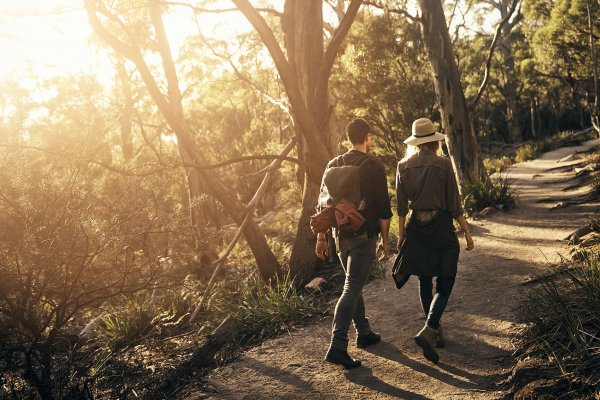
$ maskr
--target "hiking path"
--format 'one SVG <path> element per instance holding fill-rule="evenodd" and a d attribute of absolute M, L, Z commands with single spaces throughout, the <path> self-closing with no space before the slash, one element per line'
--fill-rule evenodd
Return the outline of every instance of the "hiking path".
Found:
<path fill-rule="evenodd" d="M 331 315 L 309 325 L 301 326 L 247 351 L 236 361 L 211 371 L 202 390 L 188 392 L 185 398 L 239 399 L 500 399 L 507 396 L 496 384 L 511 368 L 514 339 L 519 327 L 513 312 L 525 298 L 530 285 L 525 284 L 558 263 L 561 255 L 568 256 L 568 245 L 563 239 L 570 233 L 586 224 L 591 214 L 600 210 L 600 203 L 577 205 L 551 210 L 554 203 L 536 203 L 539 199 L 580 195 L 590 189 L 584 187 L 567 192 L 561 191 L 570 184 L 556 181 L 574 175 L 555 168 L 576 164 L 584 156 L 575 154 L 600 144 L 596 139 L 577 146 L 561 148 L 544 154 L 538 159 L 513 165 L 504 173 L 512 180 L 518 196 L 517 207 L 506 212 L 496 212 L 481 220 L 469 221 L 476 246 L 472 252 L 465 251 L 465 240 L 460 236 L 461 252 L 456 283 L 442 321 L 446 337 L 446 348 L 440 350 L 440 363 L 436 365 L 424 359 L 413 338 L 424 322 L 417 292 L 417 279 L 413 276 L 402 290 L 396 290 L 388 269 L 385 279 L 377 279 L 366 286 L 364 292 L 367 314 L 374 330 L 382 335 L 382 342 L 363 350 L 357 349 L 354 344 L 355 334 L 351 327 L 349 353 L 362 361 L 363 367 L 348 371 L 324 362 L 323 358 L 330 339 Z M 573 153 L 570 161 L 559 161 Z"/>

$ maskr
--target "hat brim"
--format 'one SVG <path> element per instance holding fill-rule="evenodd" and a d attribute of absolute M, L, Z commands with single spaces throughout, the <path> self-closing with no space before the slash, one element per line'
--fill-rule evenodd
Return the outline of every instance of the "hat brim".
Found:
<path fill-rule="evenodd" d="M 412 135 L 403 142 L 408 145 L 417 146 L 421 144 L 431 142 L 445 140 L 445 135 L 441 133 L 437 132 L 436 132 L 432 135 L 431 135 L 420 137 Z"/>

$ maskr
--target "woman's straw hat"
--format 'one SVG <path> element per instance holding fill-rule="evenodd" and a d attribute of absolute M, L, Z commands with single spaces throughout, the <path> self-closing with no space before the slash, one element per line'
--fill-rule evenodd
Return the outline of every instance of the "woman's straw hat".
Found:
<path fill-rule="evenodd" d="M 427 118 L 419 118 L 413 122 L 412 129 L 412 135 L 403 142 L 408 145 L 417 146 L 424 143 L 436 141 L 440 141 L 445 139 L 445 135 L 441 133 L 437 132 L 435 127 L 431 120 Z"/>

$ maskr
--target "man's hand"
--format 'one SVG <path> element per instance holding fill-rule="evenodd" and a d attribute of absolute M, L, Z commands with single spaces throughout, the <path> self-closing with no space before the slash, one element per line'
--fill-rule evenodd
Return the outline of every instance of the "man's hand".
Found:
<path fill-rule="evenodd" d="M 328 255 L 329 247 L 328 243 L 326 239 L 318 239 L 316 243 L 315 252 L 318 258 L 325 260 Z"/>
<path fill-rule="evenodd" d="M 474 247 L 474 242 L 469 232 L 468 231 L 465 235 L 465 237 L 467 244 L 466 250 L 469 251 L 473 250 L 475 246 Z"/>

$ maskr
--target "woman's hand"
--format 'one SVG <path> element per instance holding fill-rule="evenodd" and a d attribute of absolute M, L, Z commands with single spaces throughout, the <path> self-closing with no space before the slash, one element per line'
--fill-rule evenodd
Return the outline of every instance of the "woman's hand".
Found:
<path fill-rule="evenodd" d="M 315 252 L 318 258 L 325 260 L 328 255 L 329 247 L 328 242 L 326 239 L 322 239 L 318 238 L 316 243 L 315 250 Z"/>
<path fill-rule="evenodd" d="M 403 230 L 399 233 L 397 243 L 397 249 L 399 253 L 405 238 L 405 234 Z"/>
<path fill-rule="evenodd" d="M 471 236 L 470 232 L 466 232 L 465 235 L 465 237 L 467 244 L 466 250 L 469 251 L 474 249 L 474 242 Z"/>

